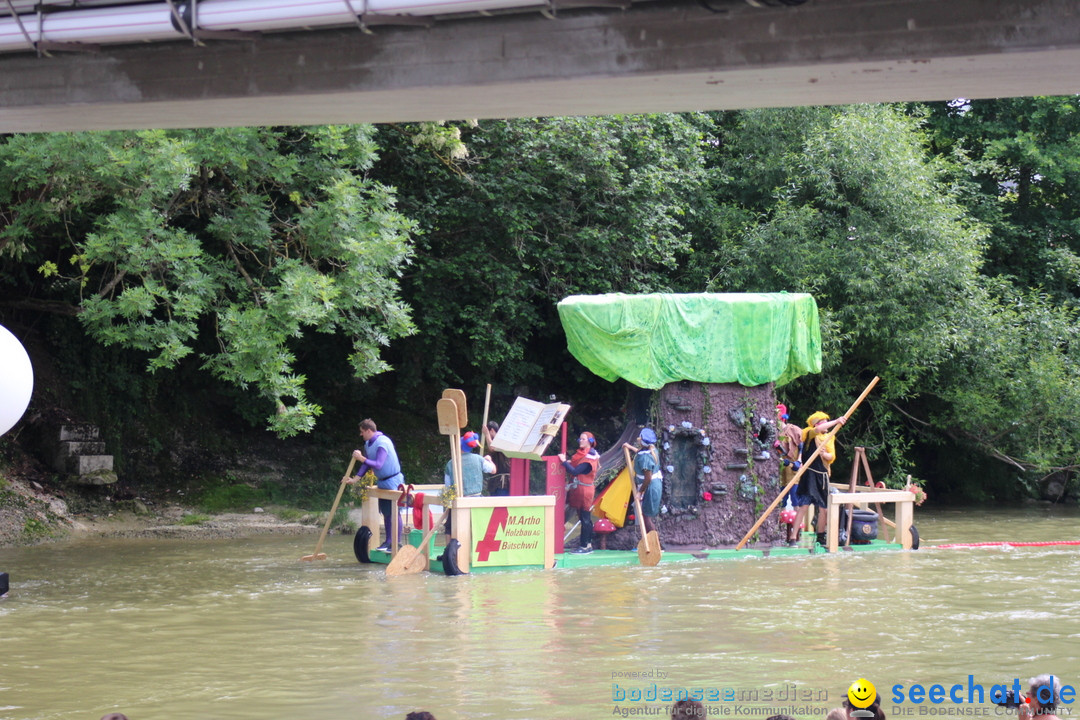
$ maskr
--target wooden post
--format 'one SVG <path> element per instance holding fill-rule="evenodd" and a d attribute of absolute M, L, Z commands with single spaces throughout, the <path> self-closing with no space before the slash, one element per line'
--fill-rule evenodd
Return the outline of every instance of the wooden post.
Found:
<path fill-rule="evenodd" d="M 912 539 L 910 530 L 913 520 L 913 502 L 909 501 L 905 502 L 897 502 L 895 513 L 898 539 L 903 549 L 910 549 L 912 545 Z"/>
<path fill-rule="evenodd" d="M 826 547 L 829 553 L 835 553 L 838 549 L 838 528 L 840 504 L 833 501 L 833 495 L 829 494 L 827 502 L 827 530 Z"/>
<path fill-rule="evenodd" d="M 548 540 L 545 545 L 545 568 L 550 569 L 555 567 L 555 544 L 552 540 L 555 536 L 556 531 L 555 514 L 555 510 L 554 506 L 545 506 L 544 513 L 545 535 Z"/>
<path fill-rule="evenodd" d="M 471 551 L 472 547 L 471 528 L 471 509 L 467 507 L 457 507 L 456 500 L 453 512 L 453 537 L 459 542 L 458 567 L 464 573 L 468 573 L 471 566 Z"/>
<path fill-rule="evenodd" d="M 864 448 L 855 446 L 851 480 L 849 492 L 853 493 L 857 491 L 860 468 L 865 472 L 867 487 L 874 488 L 875 486 Z M 890 542 L 887 526 L 892 524 L 884 515 L 880 502 L 875 501 L 874 505 L 879 519 L 879 527 L 886 542 Z M 853 516 L 853 511 L 847 525 L 848 541 L 845 546 L 849 545 Z M 866 509 L 869 505 L 869 501 L 858 504 L 861 508 Z"/>
<path fill-rule="evenodd" d="M 380 543 L 379 529 L 380 525 L 380 514 L 378 511 L 378 500 L 370 495 L 370 487 L 368 493 L 361 506 L 361 522 L 362 526 L 366 526 L 371 531 L 374 544 L 372 547 L 377 547 Z"/>
<path fill-rule="evenodd" d="M 489 383 L 486 387 L 486 392 L 482 425 L 480 429 L 480 456 L 484 455 L 486 440 L 489 408 L 491 392 L 491 384 Z"/>
<path fill-rule="evenodd" d="M 430 513 L 428 506 L 427 494 L 426 493 L 421 503 L 422 531 L 425 537 L 431 529 L 431 522 Z M 423 557 L 423 567 L 425 571 L 430 569 L 430 553 L 429 546 L 424 546 L 421 550 Z"/>
<path fill-rule="evenodd" d="M 394 499 L 389 501 L 392 503 L 393 519 L 390 531 L 390 546 L 391 557 L 397 553 L 400 541 L 399 525 L 401 521 L 400 509 L 397 504 L 398 500 Z M 399 495 L 403 494 L 403 490 Z"/>

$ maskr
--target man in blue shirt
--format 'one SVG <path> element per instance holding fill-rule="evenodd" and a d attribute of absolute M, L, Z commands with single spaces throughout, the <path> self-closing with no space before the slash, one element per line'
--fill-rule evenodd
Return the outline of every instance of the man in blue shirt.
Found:
<path fill-rule="evenodd" d="M 364 419 L 358 426 L 365 443 L 364 451 L 354 449 L 353 458 L 362 463 L 354 477 L 345 479 L 348 484 L 354 484 L 370 470 L 375 474 L 378 488 L 392 490 L 405 483 L 397 453 L 392 440 L 384 434 L 378 431 L 375 422 L 370 419 Z M 386 539 L 377 549 L 389 552 L 394 509 L 392 500 L 379 498 L 379 510 L 383 517 Z"/>

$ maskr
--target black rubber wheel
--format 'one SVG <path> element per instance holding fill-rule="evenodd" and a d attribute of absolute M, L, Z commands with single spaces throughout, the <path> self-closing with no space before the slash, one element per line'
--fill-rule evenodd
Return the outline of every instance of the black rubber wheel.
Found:
<path fill-rule="evenodd" d="M 911 536 L 911 549 L 915 550 L 919 549 L 920 543 L 920 539 L 917 527 L 913 525 L 909 528 Z"/>
<path fill-rule="evenodd" d="M 440 556 L 443 566 L 444 574 L 448 576 L 454 576 L 463 574 L 458 565 L 457 560 L 458 551 L 460 547 L 460 543 L 455 539 L 451 539 L 444 548 L 444 553 Z"/>
<path fill-rule="evenodd" d="M 354 537 L 353 547 L 355 556 L 360 563 L 372 563 L 368 553 L 369 542 L 372 535 L 371 529 L 363 525 L 356 533 Z"/>

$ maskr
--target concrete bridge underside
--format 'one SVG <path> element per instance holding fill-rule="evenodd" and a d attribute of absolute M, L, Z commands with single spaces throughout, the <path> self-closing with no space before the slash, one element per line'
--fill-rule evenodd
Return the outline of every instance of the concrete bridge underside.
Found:
<path fill-rule="evenodd" d="M 1072 0 L 813 0 L 795 8 L 755 8 L 736 2 L 713 0 L 709 6 L 689 0 L 657 0 L 635 3 L 629 10 L 565 10 L 552 19 L 535 12 L 437 21 L 430 28 L 382 27 L 367 35 L 356 28 L 263 35 L 252 40 L 208 41 L 204 47 L 182 42 L 104 47 L 98 53 L 0 54 L 0 132 L 21 132 L 121 128 L 310 124 L 648 112 L 1075 93 L 1080 91 L 1080 4 Z"/>

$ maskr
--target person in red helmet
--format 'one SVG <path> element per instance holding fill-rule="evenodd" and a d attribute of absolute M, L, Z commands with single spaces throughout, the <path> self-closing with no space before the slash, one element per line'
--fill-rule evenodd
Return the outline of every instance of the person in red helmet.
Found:
<path fill-rule="evenodd" d="M 802 441 L 802 430 L 796 425 L 789 422 L 788 408 L 783 404 L 777 404 L 777 416 L 778 436 L 773 445 L 781 457 L 781 465 L 780 486 L 785 488 L 801 465 Z M 786 525 L 786 539 L 788 546 L 796 548 L 802 528 L 795 523 L 797 512 L 786 509 L 780 515 L 781 523 Z M 799 500 L 797 488 L 793 487 L 788 493 L 789 504 L 793 507 L 808 504 Z"/>

